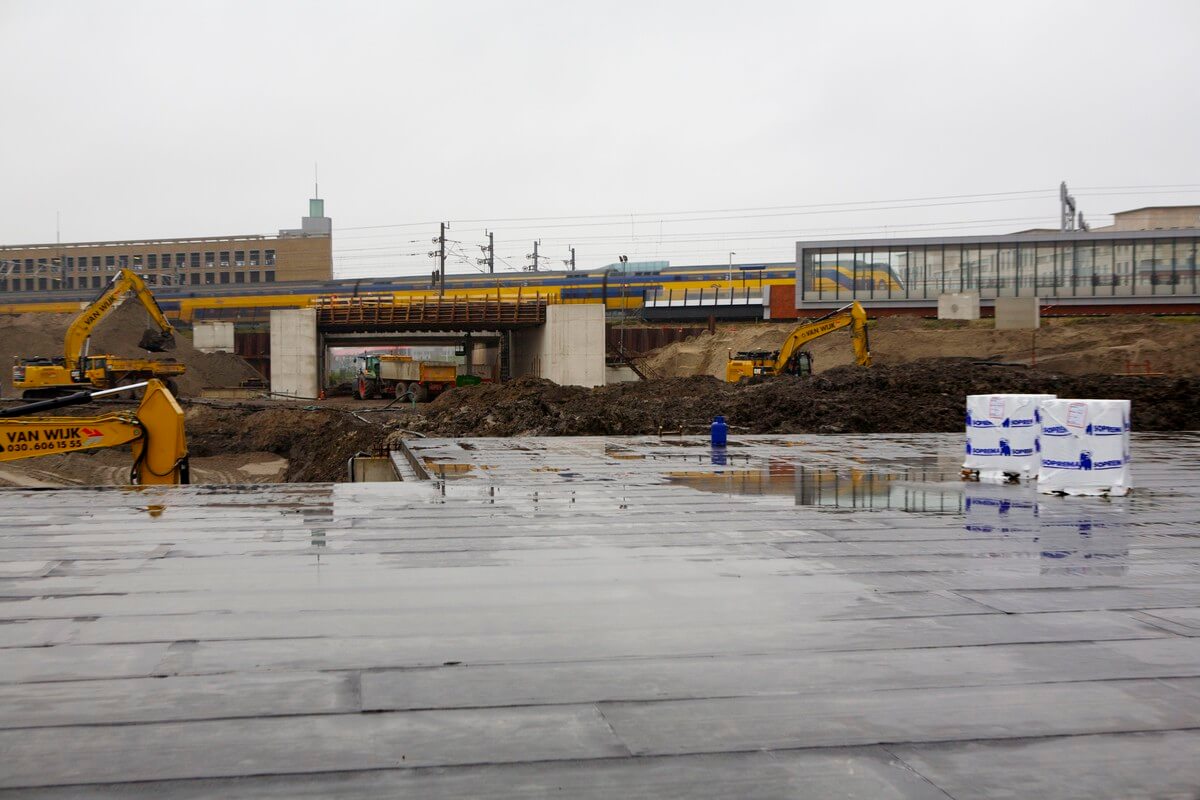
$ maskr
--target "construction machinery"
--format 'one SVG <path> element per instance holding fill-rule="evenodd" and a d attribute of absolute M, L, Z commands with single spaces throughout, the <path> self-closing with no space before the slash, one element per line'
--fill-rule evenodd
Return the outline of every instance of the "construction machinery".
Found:
<path fill-rule="evenodd" d="M 132 386 L 96 391 L 79 391 L 69 395 L 0 410 L 0 462 L 131 444 L 133 460 L 129 482 L 136 485 L 185 484 L 189 482 L 188 458 L 183 410 L 162 381 L 152 379 Z M 30 416 L 68 406 L 85 404 L 117 393 L 145 388 L 140 404 L 135 411 L 123 410 L 91 417 Z"/>
<path fill-rule="evenodd" d="M 108 389 L 154 378 L 163 380 L 173 393 L 178 393 L 173 378 L 185 373 L 184 365 L 174 361 L 161 361 L 106 355 L 89 355 L 88 350 L 93 329 L 131 292 L 145 308 L 157 327 L 146 331 L 139 344 L 139 348 L 152 352 L 171 350 L 175 347 L 174 328 L 168 321 L 141 277 L 130 271 L 122 269 L 115 274 L 103 291 L 84 308 L 68 327 L 64 344 L 64 355 L 60 358 L 15 358 L 13 368 L 13 382 L 24 398 L 55 397 L 85 389 Z"/>
<path fill-rule="evenodd" d="M 861 305 L 856 301 L 825 316 L 799 326 L 793 330 L 780 349 L 775 351 L 749 351 L 730 354 L 726 369 L 726 382 L 737 382 L 756 376 L 772 376 L 784 374 L 802 375 L 812 373 L 812 358 L 810 353 L 801 349 L 805 344 L 842 328 L 851 327 L 855 361 L 860 366 L 868 367 L 871 363 L 867 330 L 867 316 Z"/>
<path fill-rule="evenodd" d="M 399 398 L 410 396 L 417 402 L 426 402 L 446 390 L 455 386 L 457 378 L 457 367 L 453 362 L 418 361 L 409 356 L 397 355 L 369 355 L 357 357 L 358 368 L 354 390 L 356 397 L 363 400 L 384 396 Z"/>

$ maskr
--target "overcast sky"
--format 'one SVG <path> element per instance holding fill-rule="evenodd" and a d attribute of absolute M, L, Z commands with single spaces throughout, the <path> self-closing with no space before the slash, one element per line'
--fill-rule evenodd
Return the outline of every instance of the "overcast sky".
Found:
<path fill-rule="evenodd" d="M 437 220 L 451 220 L 452 271 L 471 270 L 486 226 L 496 231 L 499 268 L 520 267 L 537 237 L 550 259 L 564 259 L 574 243 L 581 269 L 615 261 L 618 255 L 678 263 L 777 261 L 793 259 L 795 240 L 857 235 L 998 232 L 1058 224 L 1057 185 L 1066 178 L 1092 222 L 1107 225 L 1111 211 L 1151 204 L 1200 203 L 1200 1 L 1127 2 L 652 2 L 160 2 L 0 0 L 0 50 L 3 54 L 0 243 L 54 242 L 57 213 L 63 241 L 260 233 L 297 226 L 313 188 L 313 162 L 335 231 L 335 270 L 340 276 L 428 273 Z"/>

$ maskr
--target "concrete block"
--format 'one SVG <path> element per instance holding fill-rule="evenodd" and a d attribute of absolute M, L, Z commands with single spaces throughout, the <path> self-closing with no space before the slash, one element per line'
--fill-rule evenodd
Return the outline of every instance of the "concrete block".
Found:
<path fill-rule="evenodd" d="M 316 397 L 320 389 L 318 369 L 318 344 L 316 310 L 311 308 L 295 309 L 278 309 L 270 311 L 271 381 L 271 388 L 274 393 L 301 397 Z"/>
<path fill-rule="evenodd" d="M 1040 298 L 1034 297 L 996 297 L 994 306 L 995 316 L 995 329 L 1000 330 L 1011 330 L 1036 329 L 1040 327 Z"/>
<path fill-rule="evenodd" d="M 193 327 L 193 343 L 195 348 L 205 353 L 220 352 L 235 352 L 234 322 L 209 322 L 207 323 L 196 323 Z"/>
<path fill-rule="evenodd" d="M 628 365 L 620 364 L 606 366 L 606 384 L 611 384 L 627 382 L 636 382 L 642 380 Z"/>
<path fill-rule="evenodd" d="M 976 320 L 980 318 L 980 298 L 978 292 L 966 292 L 942 294 L 938 296 L 938 319 L 971 320 Z"/>

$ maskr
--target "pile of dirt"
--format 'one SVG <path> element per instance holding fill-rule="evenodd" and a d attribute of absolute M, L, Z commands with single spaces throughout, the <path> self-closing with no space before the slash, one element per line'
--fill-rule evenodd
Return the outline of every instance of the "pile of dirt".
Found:
<path fill-rule="evenodd" d="M 262 377 L 243 358 L 231 353 L 203 353 L 193 348 L 189 333 L 181 331 L 176 334 L 176 349 L 161 353 L 148 353 L 138 348 L 138 344 L 145 330 L 154 327 L 145 310 L 134 300 L 128 298 L 96 327 L 90 345 L 91 354 L 108 354 L 128 358 L 144 358 L 152 360 L 173 360 L 183 363 L 187 369 L 185 374 L 175 379 L 183 396 L 195 396 L 205 387 L 239 386 L 240 382 Z M 14 397 L 10 367 L 14 357 L 62 357 L 65 333 L 75 314 L 28 313 L 15 315 L 0 315 L 0 397 Z"/>
<path fill-rule="evenodd" d="M 868 330 L 873 360 L 877 365 L 899 364 L 930 358 L 967 357 L 1031 364 L 1065 374 L 1138 371 L 1151 371 L 1182 375 L 1200 375 L 1200 363 L 1192 355 L 1200 345 L 1200 316 L 1156 317 L 1140 315 L 1118 315 L 1101 317 L 1044 318 L 1038 331 L 997 331 L 992 320 L 962 321 L 939 321 L 910 316 L 885 317 L 871 321 Z M 649 373 L 664 377 L 711 375 L 723 378 L 729 351 L 779 349 L 797 323 L 762 323 L 723 326 L 714 334 L 704 334 L 658 349 L 646 360 Z M 806 347 L 813 355 L 817 373 L 853 362 L 849 332 L 839 331 L 811 343 Z"/>
<path fill-rule="evenodd" d="M 189 453 L 196 456 L 232 455 L 254 451 L 264 451 L 284 457 L 289 462 L 283 480 L 290 482 L 345 481 L 348 459 L 360 452 L 372 452 L 382 444 L 388 430 L 382 423 L 395 419 L 395 414 L 372 414 L 381 419 L 366 421 L 344 410 L 313 408 L 309 410 L 298 406 L 258 407 L 216 407 L 204 405 L 190 405 L 185 416 Z"/>
<path fill-rule="evenodd" d="M 818 376 L 769 378 L 733 385 L 708 376 L 656 380 L 593 388 L 565 387 L 528 376 L 506 384 L 453 388 L 404 423 L 408 428 L 436 436 L 589 435 L 626 435 L 705 430 L 715 415 L 724 414 L 734 431 L 746 433 L 905 433 L 955 431 L 963 429 L 965 395 L 996 392 L 1050 392 L 1065 397 L 1132 399 L 1135 430 L 1200 430 L 1200 406 L 1193 401 L 1200 389 L 1200 377 L 1127 377 L 1098 374 L 1074 376 L 1033 369 L 993 366 L 966 359 L 928 359 L 904 365 L 834 368 Z"/>

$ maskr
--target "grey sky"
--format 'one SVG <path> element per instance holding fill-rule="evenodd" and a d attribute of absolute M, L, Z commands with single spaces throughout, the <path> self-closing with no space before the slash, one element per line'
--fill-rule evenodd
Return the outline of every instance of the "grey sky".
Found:
<path fill-rule="evenodd" d="M 535 237 L 550 258 L 563 258 L 573 242 L 582 268 L 608 263 L 620 255 L 700 263 L 791 259 L 794 239 L 890 232 L 912 234 L 1006 231 L 1056 223 L 1058 180 L 1070 181 L 1084 211 L 1099 225 L 1115 210 L 1151 204 L 1200 203 L 1197 131 L 1200 127 L 1200 4 L 1192 0 L 1138 2 L 448 2 L 0 2 L 0 52 L 4 52 L 1 243 L 54 241 L 56 212 L 61 212 L 63 241 L 266 232 L 296 225 L 312 189 L 313 161 L 320 162 L 321 190 L 335 225 L 336 273 L 342 275 L 427 273 L 437 219 L 453 219 L 454 271 L 465 270 L 488 223 L 496 232 L 502 269 L 523 264 Z M 1044 189 L 1039 195 L 883 204 L 817 215 L 816 210 L 723 211 Z M 1086 187 L 1178 185 L 1186 190 L 1093 190 Z"/>

